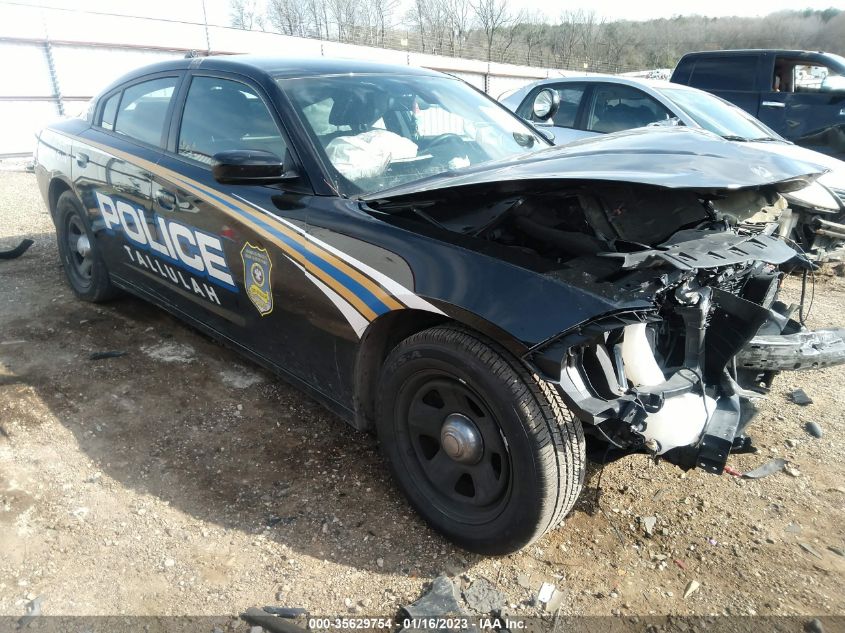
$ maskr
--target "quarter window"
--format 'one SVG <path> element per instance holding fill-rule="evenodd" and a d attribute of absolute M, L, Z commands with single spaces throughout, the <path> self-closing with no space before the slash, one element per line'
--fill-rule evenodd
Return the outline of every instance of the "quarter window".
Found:
<path fill-rule="evenodd" d="M 130 86 L 124 90 L 113 131 L 152 145 L 160 145 L 168 109 L 177 81 L 177 77 L 167 77 L 143 82 Z"/>
<path fill-rule="evenodd" d="M 103 108 L 101 120 L 101 126 L 105 129 L 110 130 L 114 130 L 114 124 L 120 99 L 121 93 L 118 92 L 107 99 Z"/>
<path fill-rule="evenodd" d="M 629 86 L 606 84 L 595 87 L 588 119 L 587 130 L 602 133 L 609 133 L 641 127 L 667 119 L 672 116 L 667 109 L 654 99 L 640 90 Z"/>
<path fill-rule="evenodd" d="M 748 91 L 753 90 L 756 84 L 758 58 L 754 54 L 734 57 L 722 56 L 697 59 L 688 85 L 707 90 L 725 90 Z"/>
<path fill-rule="evenodd" d="M 264 150 L 284 158 L 286 145 L 272 116 L 261 98 L 247 85 L 236 81 L 209 77 L 195 77 L 192 81 L 184 107 L 178 145 L 178 153 L 194 160 L 209 164 L 216 153 L 229 150 Z"/>

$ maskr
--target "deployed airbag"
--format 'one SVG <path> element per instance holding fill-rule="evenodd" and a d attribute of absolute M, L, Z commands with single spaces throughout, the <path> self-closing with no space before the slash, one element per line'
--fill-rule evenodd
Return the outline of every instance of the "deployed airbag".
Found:
<path fill-rule="evenodd" d="M 326 148 L 328 159 L 342 175 L 352 181 L 380 176 L 392 160 L 412 158 L 417 155 L 417 145 L 411 141 L 387 130 L 375 129 L 352 136 L 341 136 L 330 141 Z"/>

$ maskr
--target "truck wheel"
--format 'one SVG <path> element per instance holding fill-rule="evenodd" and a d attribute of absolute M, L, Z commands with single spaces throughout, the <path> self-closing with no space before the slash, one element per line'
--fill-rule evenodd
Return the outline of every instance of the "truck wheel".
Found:
<path fill-rule="evenodd" d="M 582 425 L 568 410 L 555 390 L 530 372 L 515 356 L 481 335 L 460 327 L 437 326 L 411 336 L 390 352 L 381 371 L 376 407 L 376 423 L 380 445 L 393 475 L 412 505 L 433 527 L 464 548 L 478 553 L 498 555 L 513 552 L 536 540 L 559 523 L 573 505 L 584 484 L 585 448 Z"/>
<path fill-rule="evenodd" d="M 59 255 L 68 281 L 76 296 L 86 301 L 95 302 L 102 302 L 114 297 L 118 292 L 111 283 L 108 272 L 83 208 L 74 194 L 67 190 L 59 197 L 56 207 L 55 220 Z"/>

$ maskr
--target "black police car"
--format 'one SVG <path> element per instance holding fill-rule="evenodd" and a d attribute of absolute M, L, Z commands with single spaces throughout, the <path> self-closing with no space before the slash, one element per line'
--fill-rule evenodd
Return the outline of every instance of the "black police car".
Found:
<path fill-rule="evenodd" d="M 529 125 L 460 80 L 427 70 L 348 61 L 213 57 L 162 63 L 132 72 L 98 95 L 83 118 L 60 121 L 39 133 L 36 176 L 56 225 L 61 260 L 75 294 L 86 301 L 105 301 L 120 289 L 148 299 L 295 383 L 359 429 L 375 429 L 391 470 L 412 504 L 433 526 L 468 549 L 496 554 L 522 547 L 555 526 L 572 507 L 584 483 L 586 433 L 622 452 L 647 451 L 682 464 L 721 471 L 735 438 L 741 436 L 740 411 L 747 400 L 737 382 L 766 368 L 736 366 L 735 357 L 756 333 L 797 328 L 776 298 L 780 265 L 797 254 L 767 232 L 745 230 L 723 207 L 755 214 L 757 200 L 774 200 L 780 191 L 805 185 L 820 168 L 725 142 L 704 132 L 679 129 L 637 131 L 555 149 Z"/>

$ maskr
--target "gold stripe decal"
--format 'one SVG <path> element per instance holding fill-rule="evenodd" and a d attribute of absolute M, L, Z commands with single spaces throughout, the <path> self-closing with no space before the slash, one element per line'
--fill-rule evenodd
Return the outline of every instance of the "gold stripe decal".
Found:
<path fill-rule="evenodd" d="M 279 248 L 304 271 L 312 282 L 321 282 L 349 304 L 368 322 L 389 311 L 411 307 L 443 314 L 440 310 L 390 278 L 329 245 L 314 238 L 296 225 L 241 197 L 229 195 L 167 168 L 109 146 L 83 138 L 72 137 L 80 142 L 85 143 L 170 181 L 230 216 L 234 217 Z"/>

